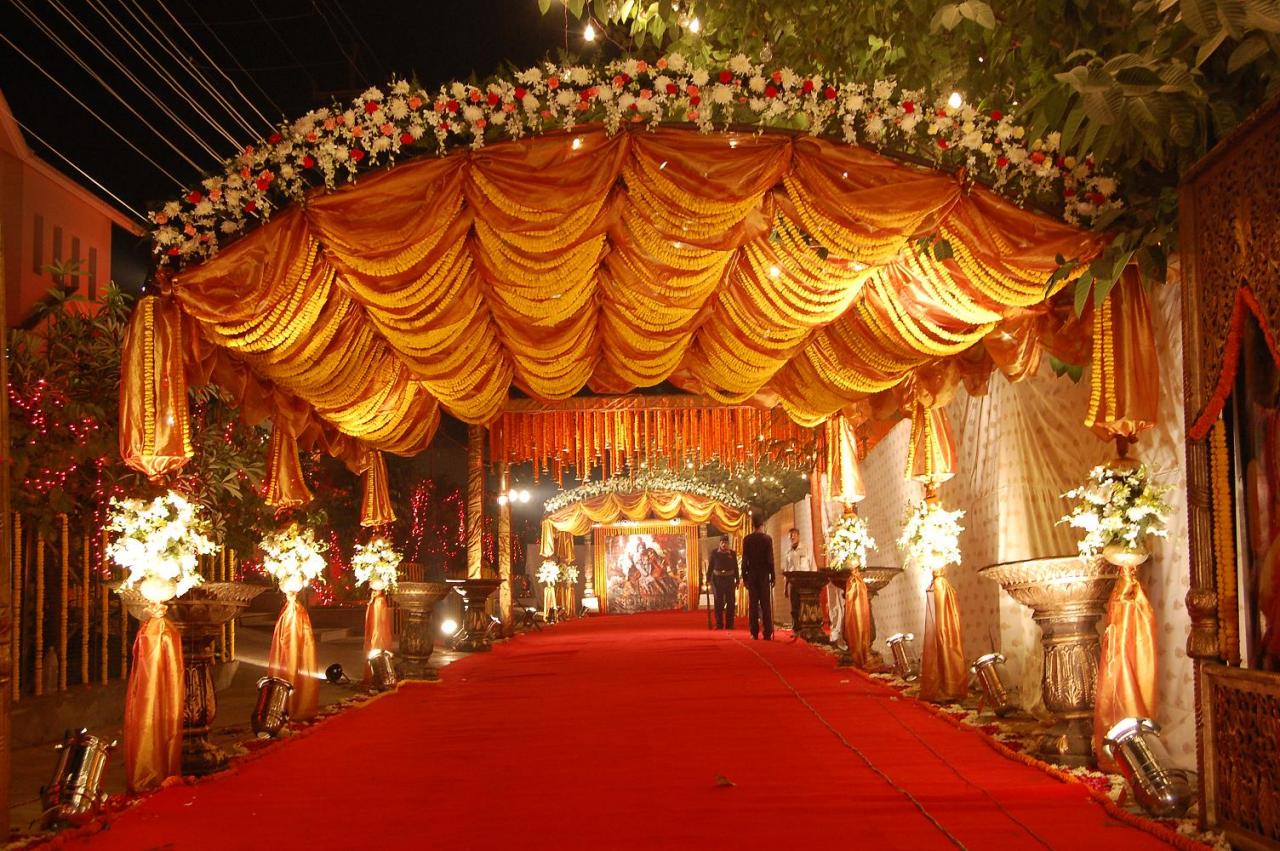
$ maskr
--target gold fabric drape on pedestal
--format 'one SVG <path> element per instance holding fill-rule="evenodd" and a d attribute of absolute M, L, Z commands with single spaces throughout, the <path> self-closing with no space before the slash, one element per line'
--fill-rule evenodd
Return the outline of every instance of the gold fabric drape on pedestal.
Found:
<path fill-rule="evenodd" d="M 505 501 L 499 506 L 497 529 L 498 575 L 502 583 L 498 590 L 498 616 L 502 624 L 504 633 L 510 635 L 514 629 L 513 606 L 513 591 L 511 578 L 512 558 L 511 506 L 509 501 Z M 506 494 L 510 487 L 509 467 L 505 462 L 500 465 L 499 486 L 499 494 Z"/>
<path fill-rule="evenodd" d="M 129 790 L 135 792 L 156 788 L 168 777 L 181 775 L 185 685 L 180 635 L 175 626 L 163 616 L 152 616 L 140 627 L 133 646 L 133 660 L 125 701 L 124 728 L 126 782 Z"/>
<path fill-rule="evenodd" d="M 316 653 L 314 637 L 308 612 L 295 595 L 288 595 L 272 636 L 268 664 L 268 675 L 284 679 L 294 686 L 289 701 L 289 713 L 292 720 L 310 720 L 318 711 L 318 682 L 313 675 L 316 670 Z"/>
<path fill-rule="evenodd" d="M 123 342 L 121 366 L 119 441 L 121 456 L 125 463 L 153 479 L 178 469 L 192 456 L 187 390 L 183 362 L 185 343 L 182 336 L 181 317 L 177 303 L 154 296 L 145 296 L 139 301 Z"/>
<path fill-rule="evenodd" d="M 467 464 L 467 479 L 465 525 L 466 563 L 467 579 L 481 578 L 483 567 L 483 524 L 485 472 L 484 467 L 484 447 L 483 428 L 473 425 L 468 427 Z"/>
<path fill-rule="evenodd" d="M 272 430 L 268 450 L 268 467 L 264 484 L 264 500 L 268 505 L 278 508 L 290 508 L 309 503 L 313 496 L 306 484 L 300 463 L 296 438 L 277 424 Z"/>
<path fill-rule="evenodd" d="M 955 590 L 945 575 L 945 570 L 934 570 L 926 613 L 920 677 L 920 699 L 936 702 L 961 701 L 967 692 L 968 671 L 964 658 L 960 614 Z"/>
<path fill-rule="evenodd" d="M 385 591 L 373 591 L 368 605 L 367 603 L 364 633 L 364 656 L 367 661 L 374 650 L 391 650 L 393 645 L 393 629 L 390 607 Z M 366 676 L 370 673 L 366 662 Z"/>
<path fill-rule="evenodd" d="M 1160 379 L 1149 298 L 1135 267 L 1127 267 L 1105 301 L 1094 309 L 1093 332 L 1093 354 L 1090 372 L 1091 389 L 1090 406 L 1085 423 L 1102 441 L 1120 437 L 1134 438 L 1142 431 L 1153 427 L 1157 419 Z"/>
<path fill-rule="evenodd" d="M 855 666 L 866 669 L 870 659 L 872 626 L 869 594 L 860 569 L 855 567 L 850 570 L 845 592 L 843 627 L 849 654 Z"/>
<path fill-rule="evenodd" d="M 388 476 L 385 458 L 381 452 L 373 451 L 369 455 L 368 465 L 363 473 L 363 490 L 360 525 L 366 527 L 374 527 L 386 525 L 394 522 L 396 518 L 390 499 L 388 484 Z"/>
<path fill-rule="evenodd" d="M 1123 567 L 1108 603 L 1108 625 L 1102 639 L 1101 659 L 1097 681 L 1094 723 L 1094 751 L 1102 766 L 1114 769 L 1101 750 L 1102 738 L 1114 724 L 1127 717 L 1156 718 L 1156 645 L 1153 609 L 1132 567 Z"/>
<path fill-rule="evenodd" d="M 629 494 L 608 493 L 566 506 L 543 519 L 541 537 L 541 555 L 551 557 L 555 551 L 555 532 L 566 533 L 575 537 L 587 534 L 594 525 L 615 523 L 621 520 L 639 521 L 649 519 L 668 520 L 682 518 L 693 524 L 713 523 L 724 532 L 742 537 L 750 532 L 750 516 L 745 512 L 700 495 L 668 491 L 643 491 Z"/>

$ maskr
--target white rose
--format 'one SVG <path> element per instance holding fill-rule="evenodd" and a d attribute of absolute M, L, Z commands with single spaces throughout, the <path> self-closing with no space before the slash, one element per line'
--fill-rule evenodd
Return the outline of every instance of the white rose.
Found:
<path fill-rule="evenodd" d="M 851 112 L 857 112 L 863 109 L 865 102 L 864 96 L 860 95 L 852 95 L 845 99 L 845 109 Z"/>
<path fill-rule="evenodd" d="M 576 101 L 577 97 L 576 93 L 569 89 L 558 89 L 555 98 L 555 102 L 561 106 L 570 106 Z"/>
<path fill-rule="evenodd" d="M 752 76 L 748 81 L 748 87 L 750 91 L 757 93 L 762 93 L 766 87 L 765 78 L 758 74 Z"/>
<path fill-rule="evenodd" d="M 473 123 L 483 117 L 483 112 L 477 105 L 469 105 L 463 108 L 463 117 L 468 121 Z"/>
<path fill-rule="evenodd" d="M 750 72 L 752 66 L 747 57 L 743 54 L 739 53 L 730 58 L 728 65 L 729 70 L 740 75 L 744 75 Z"/>
<path fill-rule="evenodd" d="M 531 93 L 526 93 L 521 102 L 524 109 L 529 112 L 535 112 L 539 107 L 539 102 L 536 96 Z"/>
<path fill-rule="evenodd" d="M 733 100 L 734 90 L 729 85 L 717 84 L 712 89 L 711 97 L 713 102 L 717 104 L 724 105 L 730 104 Z"/>
<path fill-rule="evenodd" d="M 784 67 L 780 72 L 781 81 L 784 87 L 791 88 L 798 82 L 799 77 L 793 70 L 788 67 Z"/>
<path fill-rule="evenodd" d="M 673 52 L 667 59 L 667 66 L 673 71 L 679 73 L 686 67 L 686 59 L 679 52 Z"/>
<path fill-rule="evenodd" d="M 656 94 L 665 94 L 667 86 L 672 83 L 671 78 L 665 75 L 660 75 L 654 79 L 654 89 Z"/>
<path fill-rule="evenodd" d="M 581 66 L 576 66 L 569 69 L 568 76 L 572 83 L 579 86 L 586 85 L 591 82 L 592 74 L 590 70 Z"/>
<path fill-rule="evenodd" d="M 691 76 L 691 80 L 693 84 L 699 87 L 705 86 L 709 79 L 709 75 L 707 69 L 699 68 L 694 70 Z"/>

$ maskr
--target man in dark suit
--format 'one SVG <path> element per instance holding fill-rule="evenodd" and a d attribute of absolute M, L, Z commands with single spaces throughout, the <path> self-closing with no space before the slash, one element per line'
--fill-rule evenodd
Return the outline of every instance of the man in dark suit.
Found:
<path fill-rule="evenodd" d="M 764 640 L 771 640 L 773 631 L 772 606 L 773 587 L 775 582 L 775 568 L 772 538 L 762 530 L 763 520 L 759 515 L 753 515 L 754 531 L 744 538 L 742 552 L 742 577 L 749 594 L 749 628 L 753 639 L 758 638 L 762 620 Z"/>
<path fill-rule="evenodd" d="M 713 589 L 716 629 L 733 629 L 736 605 L 736 589 L 739 577 L 737 556 L 729 546 L 728 537 L 722 537 L 716 550 L 711 553 L 708 568 L 709 580 Z"/>

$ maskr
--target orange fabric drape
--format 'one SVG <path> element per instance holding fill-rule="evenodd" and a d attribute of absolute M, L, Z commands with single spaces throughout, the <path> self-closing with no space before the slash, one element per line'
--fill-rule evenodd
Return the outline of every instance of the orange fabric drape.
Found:
<path fill-rule="evenodd" d="M 1102 640 L 1101 661 L 1097 680 L 1094 722 L 1094 751 L 1101 764 L 1109 763 L 1101 748 L 1102 738 L 1113 725 L 1124 718 L 1133 716 L 1154 718 L 1156 710 L 1156 645 L 1153 609 L 1132 567 L 1124 567 L 1108 601 L 1108 624 Z"/>
<path fill-rule="evenodd" d="M 928 594 L 920 676 L 920 699 L 938 702 L 961 701 L 967 692 L 968 672 L 964 659 L 959 607 L 955 590 L 942 570 L 935 570 Z"/>
<path fill-rule="evenodd" d="M 366 527 L 386 525 L 395 521 L 396 517 L 389 494 L 388 477 L 385 459 L 381 452 L 374 451 L 369 454 L 368 465 L 363 473 L 363 495 L 361 505 L 360 525 Z"/>
<path fill-rule="evenodd" d="M 268 466 L 263 486 L 264 500 L 267 505 L 279 508 L 296 507 L 310 502 L 313 496 L 306 484 L 300 463 L 298 447 L 296 437 L 277 424 L 272 430 L 268 448 Z"/>
<path fill-rule="evenodd" d="M 373 591 L 366 610 L 364 637 L 364 655 L 367 660 L 374 650 L 391 650 L 393 645 L 393 631 L 390 607 L 385 591 Z M 367 662 L 364 669 L 367 677 L 370 673 Z"/>
<path fill-rule="evenodd" d="M 1136 267 L 1127 267 L 1105 301 L 1094 309 L 1093 330 L 1093 354 L 1090 372 L 1091 394 L 1089 409 L 1085 424 L 1101 439 L 1109 440 L 1119 436 L 1133 438 L 1142 431 L 1153 427 L 1157 417 L 1160 372 L 1157 360 L 1150 303 Z"/>
<path fill-rule="evenodd" d="M 855 666 L 866 669 L 870 659 L 872 626 L 869 594 L 860 569 L 855 567 L 850 570 L 845 592 L 843 627 L 849 654 Z"/>
<path fill-rule="evenodd" d="M 181 468 L 192 456 L 187 389 L 183 364 L 185 345 L 178 306 L 170 300 L 145 295 L 138 303 L 125 335 L 121 356 L 119 447 L 123 462 L 153 479 Z"/>
<path fill-rule="evenodd" d="M 618 393 L 665 381 L 725 403 L 756 399 L 782 404 L 795 421 L 812 427 L 856 400 L 896 387 L 922 366 L 959 355 L 1011 322 L 1013 336 L 1039 333 L 1024 312 L 1042 303 L 1058 255 L 1091 261 L 1107 239 L 1028 212 L 952 175 L 924 171 L 839 142 L 774 133 L 726 136 L 673 127 L 614 134 L 585 125 L 572 134 L 529 137 L 406 163 L 274 214 L 270 222 L 175 276 L 171 289 L 190 325 L 188 368 L 227 385 L 243 410 L 286 420 L 307 448 L 317 442 L 346 460 L 360 445 L 409 455 L 428 445 L 442 406 L 467 423 L 492 423 L 515 385 L 538 399 L 564 399 L 582 389 Z M 952 247 L 950 260 L 919 250 L 912 240 L 936 232 Z"/>
<path fill-rule="evenodd" d="M 126 694 L 124 720 L 125 767 L 128 790 L 135 792 L 156 788 L 168 777 L 181 775 L 182 737 L 184 713 L 185 686 L 180 635 L 174 625 L 164 616 L 149 618 L 138 631 L 133 648 L 133 661 Z"/>
<path fill-rule="evenodd" d="M 866 489 L 861 472 L 855 434 L 852 424 L 843 416 L 837 415 L 827 422 L 827 438 L 829 488 L 832 499 L 846 506 L 866 498 Z"/>
<path fill-rule="evenodd" d="M 944 408 L 938 407 L 928 408 L 917 404 L 911 411 L 911 430 L 909 454 L 909 478 L 927 485 L 935 485 L 948 480 L 954 476 L 956 467 L 956 442 L 949 418 Z"/>
<path fill-rule="evenodd" d="M 318 682 L 315 678 L 316 668 L 316 648 L 311 623 L 306 609 L 295 595 L 288 595 L 272 636 L 268 662 L 268 675 L 286 680 L 294 686 L 289 701 L 289 713 L 292 720 L 310 720 L 318 711 Z"/>
<path fill-rule="evenodd" d="M 750 532 L 750 514 L 710 498 L 688 493 L 664 491 L 642 491 L 635 493 L 608 493 L 563 507 L 543 519 L 540 552 L 545 557 L 555 557 L 555 532 L 566 533 L 574 537 L 586 535 L 595 524 L 610 524 L 623 520 L 638 521 L 648 519 L 670 520 L 681 517 L 695 524 L 712 523 L 727 533 L 744 536 Z"/>

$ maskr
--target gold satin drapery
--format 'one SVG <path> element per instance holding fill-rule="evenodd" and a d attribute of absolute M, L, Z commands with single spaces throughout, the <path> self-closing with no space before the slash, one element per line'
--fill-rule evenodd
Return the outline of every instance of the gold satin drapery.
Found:
<path fill-rule="evenodd" d="M 799 423 L 813 426 L 851 402 L 890 390 L 930 362 L 959 360 L 978 377 L 994 368 L 988 349 L 1008 354 L 1002 337 L 1050 333 L 1025 315 L 1042 303 L 1059 255 L 1089 262 L 1108 240 L 1018 208 L 959 177 L 917 169 L 842 143 L 778 133 L 728 137 L 677 127 L 615 134 L 585 126 L 571 135 L 533 137 L 412 161 L 331 192 L 319 191 L 206 261 L 174 275 L 171 290 L 190 332 L 182 335 L 192 382 L 212 379 L 229 390 L 249 419 L 286 420 L 305 448 L 317 445 L 353 464 L 365 446 L 409 455 L 425 447 L 437 426 L 441 405 L 467 423 L 491 423 L 515 386 L 538 399 L 563 399 L 583 389 L 619 393 L 665 381 L 724 403 L 779 403 Z M 916 239 L 933 233 L 948 241 L 953 257 L 942 261 L 918 248 Z"/>
<path fill-rule="evenodd" d="M 268 448 L 268 466 L 263 486 L 264 500 L 267 505 L 278 508 L 292 508 L 311 502 L 313 496 L 306 484 L 300 463 L 298 446 L 295 437 L 282 427 L 276 426 L 272 430 Z"/>
<path fill-rule="evenodd" d="M 1095 307 L 1093 317 L 1093 352 L 1090 372 L 1091 398 L 1085 423 L 1102 441 L 1122 437 L 1133 439 L 1142 431 L 1154 427 L 1157 418 L 1160 374 L 1156 351 L 1150 301 L 1136 268 L 1128 266 L 1103 303 Z"/>
<path fill-rule="evenodd" d="M 694 524 L 712 523 L 726 533 L 742 537 L 750 532 L 750 514 L 711 498 L 687 493 L 667 491 L 641 491 L 633 493 L 608 493 L 566 506 L 543 518 L 541 535 L 541 554 L 545 557 L 555 556 L 555 534 L 560 533 L 575 537 L 586 535 L 594 525 L 607 525 L 623 520 L 631 521 L 684 519 Z"/>
<path fill-rule="evenodd" d="M 959 607 L 955 590 L 947 578 L 944 569 L 933 570 L 933 579 L 928 592 L 920 676 L 920 699 L 936 702 L 952 702 L 962 700 L 967 692 L 968 672 L 964 657 Z"/>
<path fill-rule="evenodd" d="M 855 666 L 866 669 L 870 660 L 872 624 L 869 593 L 860 569 L 856 567 L 850 569 L 845 591 L 843 629 L 849 655 Z"/>
<path fill-rule="evenodd" d="M 1101 657 L 1096 687 L 1093 740 L 1094 752 L 1102 767 L 1115 770 L 1101 749 L 1102 738 L 1113 725 L 1127 717 L 1156 718 L 1156 664 L 1157 652 L 1153 609 L 1138 579 L 1134 567 L 1124 566 L 1108 601 L 1108 625 L 1102 638 Z"/>
<path fill-rule="evenodd" d="M 943 407 L 927 408 L 923 405 L 915 405 L 911 411 L 911 431 L 908 458 L 908 478 L 930 486 L 935 486 L 952 478 L 955 474 L 957 449 L 953 430 L 948 415 Z"/>
<path fill-rule="evenodd" d="M 121 456 L 125 463 L 153 479 L 180 468 L 192 455 L 187 389 L 183 364 L 185 342 L 182 335 L 181 318 L 177 304 L 154 296 L 144 296 L 138 303 L 124 339 L 121 356 L 121 381 L 119 397 L 119 439 Z"/>
<path fill-rule="evenodd" d="M 316 651 L 313 631 L 307 610 L 295 595 L 289 594 L 278 618 L 271 641 L 268 663 L 268 674 L 291 682 L 293 688 L 289 700 L 289 714 L 291 719 L 300 721 L 312 719 L 318 710 L 318 682 L 314 676 L 316 669 Z"/>
<path fill-rule="evenodd" d="M 381 452 L 374 451 L 369 454 L 368 463 L 362 475 L 363 491 L 362 495 L 360 525 L 364 527 L 376 527 L 394 523 L 396 516 L 389 497 L 388 476 L 385 458 Z"/>
<path fill-rule="evenodd" d="M 151 616 L 139 629 L 133 645 L 133 661 L 126 694 L 124 718 L 124 755 L 127 787 L 132 793 L 156 788 L 168 777 L 181 775 L 185 685 L 180 635 L 173 623 L 163 616 Z"/>
<path fill-rule="evenodd" d="M 370 599 L 366 607 L 366 615 L 364 629 L 364 656 L 367 661 L 375 650 L 392 650 L 394 638 L 390 607 L 385 591 L 372 591 Z M 366 660 L 366 677 L 370 674 L 369 667 Z"/>
<path fill-rule="evenodd" d="M 828 455 L 827 466 L 830 493 L 833 499 L 846 506 L 866 498 L 866 489 L 860 469 L 856 436 L 852 425 L 846 417 L 838 414 L 826 422 L 826 440 Z M 819 531 L 815 529 L 815 537 Z"/>

